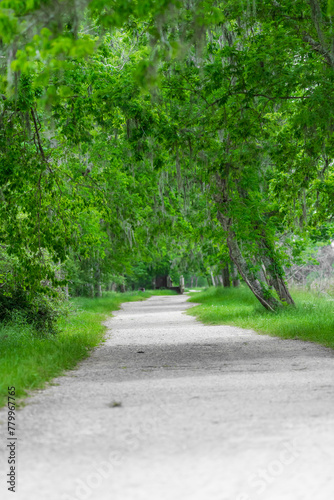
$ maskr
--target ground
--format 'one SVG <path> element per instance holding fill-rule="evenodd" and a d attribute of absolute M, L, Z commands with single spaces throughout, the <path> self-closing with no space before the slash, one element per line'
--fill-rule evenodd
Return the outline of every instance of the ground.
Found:
<path fill-rule="evenodd" d="M 334 494 L 334 397 L 334 351 L 317 345 L 296 340 L 284 340 L 229 326 L 205 326 L 183 312 L 194 304 L 186 303 L 187 296 L 154 296 L 144 302 L 125 303 L 107 323 L 109 330 L 106 342 L 74 370 L 55 380 L 56 384 L 35 393 L 18 413 L 18 488 L 16 494 L 5 494 L 5 476 L 0 476 L 0 498 L 22 500 L 247 500 L 331 500 Z M 5 444 L 2 438 L 1 453 L 1 470 L 7 471 Z M 6 414 L 1 411 L 1 438 L 6 432 L 4 425 Z"/>

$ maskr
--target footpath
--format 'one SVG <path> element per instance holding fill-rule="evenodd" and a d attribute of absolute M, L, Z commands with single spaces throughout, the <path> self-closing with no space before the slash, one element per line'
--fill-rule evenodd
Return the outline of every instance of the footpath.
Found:
<path fill-rule="evenodd" d="M 109 330 L 106 341 L 75 369 L 56 379 L 47 389 L 36 392 L 17 413 L 17 493 L 7 492 L 7 471 L 6 412 L 0 411 L 0 498 L 15 500 L 307 500 L 332 500 L 334 494 L 334 352 L 321 346 L 296 340 L 285 340 L 257 334 L 251 331 L 229 326 L 205 326 L 183 312 L 194 304 L 186 303 L 187 296 L 154 296 L 143 302 L 125 303 L 107 323 Z"/>

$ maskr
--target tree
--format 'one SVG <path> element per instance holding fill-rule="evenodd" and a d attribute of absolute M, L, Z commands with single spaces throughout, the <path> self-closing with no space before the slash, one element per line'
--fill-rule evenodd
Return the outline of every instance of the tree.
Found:
<path fill-rule="evenodd" d="M 38 288 L 42 278 L 53 274 L 42 258 L 46 249 L 53 260 L 72 260 L 68 267 L 100 293 L 101 284 L 126 276 L 133 285 L 140 276 L 168 261 L 169 270 L 196 269 L 209 274 L 229 261 L 268 311 L 293 302 L 284 278 L 284 268 L 291 258 L 289 243 L 295 236 L 308 238 L 308 232 L 332 221 L 331 199 L 333 192 L 333 123 L 330 111 L 333 103 L 330 9 L 324 1 L 306 0 L 274 2 L 267 0 L 245 11 L 243 2 L 221 1 L 214 5 L 199 0 L 180 4 L 172 2 L 110 2 L 87 0 L 74 9 L 72 3 L 62 12 L 57 1 L 42 9 L 30 2 L 19 12 L 14 1 L 2 5 L 2 48 L 7 65 L 1 72 L 2 114 L 0 184 L 4 201 L 2 209 L 2 241 L 12 253 L 21 257 L 32 287 Z M 25 185 L 20 182 L 21 171 L 25 171 Z M 33 21 L 24 33 L 24 22 Z"/>

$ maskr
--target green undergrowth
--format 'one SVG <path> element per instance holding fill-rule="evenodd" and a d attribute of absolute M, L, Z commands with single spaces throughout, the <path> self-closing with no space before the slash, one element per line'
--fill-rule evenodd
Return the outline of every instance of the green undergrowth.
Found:
<path fill-rule="evenodd" d="M 159 295 L 174 294 L 175 292 L 167 290 L 159 290 L 155 291 L 118 293 L 114 292 L 105 292 L 102 298 L 75 298 L 70 301 L 72 307 L 67 317 L 62 317 L 58 322 L 58 332 L 53 335 L 44 336 L 37 332 L 32 325 L 25 323 L 23 319 L 18 317 L 5 324 L 0 324 L 0 406 L 6 405 L 8 386 L 15 386 L 17 399 L 21 399 L 30 391 L 37 388 L 42 388 L 46 382 L 59 375 L 65 370 L 71 369 L 81 360 L 88 356 L 91 350 L 103 340 L 105 329 L 101 322 L 115 310 L 119 309 L 121 303 L 125 302 L 143 300 L 153 295 Z"/>
<path fill-rule="evenodd" d="M 211 287 L 200 293 L 192 293 L 189 302 L 195 302 L 201 304 L 188 310 L 188 314 L 195 316 L 199 320 L 206 324 L 216 325 L 221 324 L 227 324 L 254 330 L 261 333 L 277 336 L 287 339 L 297 339 L 318 343 L 334 349 L 334 302 L 331 298 L 300 290 L 292 290 L 292 295 L 296 304 L 296 309 L 288 305 L 275 313 L 269 312 L 264 309 L 250 291 L 245 287 L 235 288 Z"/>

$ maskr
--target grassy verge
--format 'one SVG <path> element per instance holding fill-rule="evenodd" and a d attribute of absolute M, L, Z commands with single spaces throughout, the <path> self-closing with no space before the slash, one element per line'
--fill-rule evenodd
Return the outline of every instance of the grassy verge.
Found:
<path fill-rule="evenodd" d="M 260 305 L 248 288 L 242 287 L 234 289 L 212 287 L 201 293 L 194 293 L 188 301 L 202 304 L 189 310 L 188 314 L 193 315 L 205 324 L 228 324 L 254 330 L 261 333 L 277 336 L 288 339 L 299 339 L 318 343 L 334 349 L 334 302 L 323 296 L 300 290 L 292 290 L 292 295 L 296 303 L 296 308 L 287 307 L 275 313 L 268 312 Z"/>
<path fill-rule="evenodd" d="M 46 382 L 59 375 L 65 370 L 71 369 L 81 360 L 88 356 L 90 351 L 103 340 L 105 329 L 101 322 L 115 310 L 119 309 L 121 303 L 146 299 L 152 295 L 174 294 L 176 292 L 156 290 L 141 293 L 135 292 L 122 293 L 106 292 L 102 298 L 78 298 L 71 300 L 74 309 L 66 318 L 62 318 L 59 322 L 59 334 L 43 338 L 38 337 L 32 327 L 17 320 L 5 325 L 0 325 L 0 407 L 6 404 L 8 386 L 15 386 L 17 399 L 27 396 L 27 391 L 43 387 Z"/>

